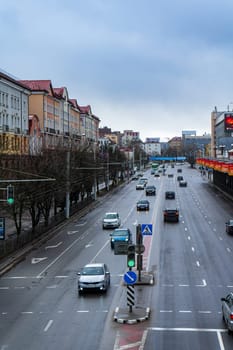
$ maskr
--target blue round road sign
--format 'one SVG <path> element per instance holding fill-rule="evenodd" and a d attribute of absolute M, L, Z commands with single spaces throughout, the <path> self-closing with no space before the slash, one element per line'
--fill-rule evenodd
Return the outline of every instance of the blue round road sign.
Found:
<path fill-rule="evenodd" d="M 137 280 L 137 274 L 133 271 L 127 271 L 124 275 L 124 280 L 126 284 L 134 284 Z"/>

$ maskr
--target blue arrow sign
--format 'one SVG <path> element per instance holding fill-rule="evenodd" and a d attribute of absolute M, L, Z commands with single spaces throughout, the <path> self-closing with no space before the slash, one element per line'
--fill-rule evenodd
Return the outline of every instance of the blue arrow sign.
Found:
<path fill-rule="evenodd" d="M 143 235 L 152 235 L 152 224 L 141 224 L 141 231 Z"/>
<path fill-rule="evenodd" d="M 137 274 L 133 271 L 127 271 L 124 275 L 124 280 L 126 284 L 134 284 L 137 280 Z"/>

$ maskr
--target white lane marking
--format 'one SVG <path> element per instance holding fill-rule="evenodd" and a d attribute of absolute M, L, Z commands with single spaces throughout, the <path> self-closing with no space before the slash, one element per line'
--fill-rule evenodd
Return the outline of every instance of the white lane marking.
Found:
<path fill-rule="evenodd" d="M 179 313 L 192 313 L 192 311 L 190 310 L 179 310 Z"/>
<path fill-rule="evenodd" d="M 188 236 L 188 240 L 191 240 L 191 238 L 192 237 Z"/>
<path fill-rule="evenodd" d="M 233 285 L 227 285 L 227 288 L 233 288 Z"/>
<path fill-rule="evenodd" d="M 91 261 L 92 264 L 98 256 L 102 251 L 109 243 L 109 240 L 106 241 L 106 242 L 102 247 L 93 258 Z"/>
<path fill-rule="evenodd" d="M 200 266 L 200 265 L 199 261 L 196 261 L 196 264 L 199 268 Z"/>
<path fill-rule="evenodd" d="M 44 332 L 47 332 L 49 328 L 50 328 L 53 322 L 53 320 L 49 320 L 45 328 L 44 327 Z"/>
<path fill-rule="evenodd" d="M 25 287 L 23 286 L 17 286 L 19 287 L 15 286 L 14 289 L 25 289 Z"/>
<path fill-rule="evenodd" d="M 76 230 L 74 231 L 68 231 L 67 233 L 68 235 L 72 235 L 78 233 L 80 231 Z"/>
<path fill-rule="evenodd" d="M 33 312 L 31 311 L 25 311 L 21 312 L 21 314 L 33 314 Z"/>
<path fill-rule="evenodd" d="M 220 235 L 219 240 L 221 240 L 222 242 L 223 239 Z"/>
<path fill-rule="evenodd" d="M 50 285 L 52 286 L 48 286 L 45 288 L 49 289 L 53 289 L 57 288 L 57 285 Z"/>
<path fill-rule="evenodd" d="M 174 311 L 172 310 L 160 310 L 160 313 L 172 313 Z"/>
<path fill-rule="evenodd" d="M 10 288 L 8 287 L 0 287 L 0 290 L 8 290 Z"/>
<path fill-rule="evenodd" d="M 204 279 L 202 279 L 203 283 L 202 285 L 196 285 L 196 287 L 206 287 L 207 285 L 206 280 Z"/>
<path fill-rule="evenodd" d="M 86 225 L 87 221 L 86 221 L 82 223 L 78 223 L 74 226 L 82 226 Z"/>
<path fill-rule="evenodd" d="M 50 246 L 46 246 L 45 249 L 51 249 L 59 247 L 63 242 L 62 241 L 58 243 L 58 244 Z"/>
<path fill-rule="evenodd" d="M 191 249 L 194 253 L 195 249 L 193 246 Z"/>
<path fill-rule="evenodd" d="M 209 314 L 212 312 L 210 311 L 198 311 L 198 313 Z"/>
<path fill-rule="evenodd" d="M 89 310 L 77 310 L 77 313 L 89 313 Z"/>
<path fill-rule="evenodd" d="M 231 253 L 231 249 L 227 247 L 227 251 L 230 253 Z"/>
<path fill-rule="evenodd" d="M 93 241 L 90 241 L 86 246 L 85 244 L 85 248 L 89 248 L 89 247 L 93 246 Z"/>
<path fill-rule="evenodd" d="M 227 329 L 220 329 L 198 328 L 171 328 L 153 327 L 149 327 L 148 330 L 161 331 L 170 331 L 193 332 L 213 332 L 215 333 L 220 332 L 224 333 L 227 332 Z"/>
<path fill-rule="evenodd" d="M 179 287 L 189 287 L 189 284 L 179 284 Z"/>
<path fill-rule="evenodd" d="M 55 276 L 55 278 L 68 278 L 70 276 L 66 275 L 59 275 Z"/>
<path fill-rule="evenodd" d="M 186 227 L 183 229 L 186 231 L 188 231 L 188 228 Z"/>
<path fill-rule="evenodd" d="M 223 342 L 222 336 L 220 332 L 221 331 L 217 331 L 217 335 L 219 343 L 220 349 L 220 350 L 224 350 L 225 348 Z"/>
<path fill-rule="evenodd" d="M 31 261 L 32 264 L 36 264 L 42 261 L 47 259 L 47 257 L 42 257 L 44 258 L 32 258 Z"/>

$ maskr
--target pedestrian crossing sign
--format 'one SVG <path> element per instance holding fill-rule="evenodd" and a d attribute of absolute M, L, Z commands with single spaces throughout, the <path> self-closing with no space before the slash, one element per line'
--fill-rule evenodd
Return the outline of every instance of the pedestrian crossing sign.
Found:
<path fill-rule="evenodd" d="M 141 224 L 141 231 L 143 235 L 152 235 L 152 224 Z"/>

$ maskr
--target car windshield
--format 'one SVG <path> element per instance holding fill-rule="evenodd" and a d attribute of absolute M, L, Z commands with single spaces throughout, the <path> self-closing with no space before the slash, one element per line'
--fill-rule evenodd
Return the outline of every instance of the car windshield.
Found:
<path fill-rule="evenodd" d="M 128 235 L 128 231 L 126 230 L 115 230 L 117 231 L 113 231 L 112 235 L 117 236 L 124 236 Z"/>
<path fill-rule="evenodd" d="M 146 200 L 141 200 L 137 203 L 144 204 L 148 204 L 148 201 Z"/>
<path fill-rule="evenodd" d="M 83 275 L 103 275 L 104 273 L 103 267 L 99 266 L 101 267 L 84 267 L 81 273 Z"/>
<path fill-rule="evenodd" d="M 233 220 L 229 220 L 228 224 L 231 225 L 233 225 Z"/>
<path fill-rule="evenodd" d="M 111 213 L 105 215 L 105 219 L 116 219 L 117 218 L 117 214 Z"/>

